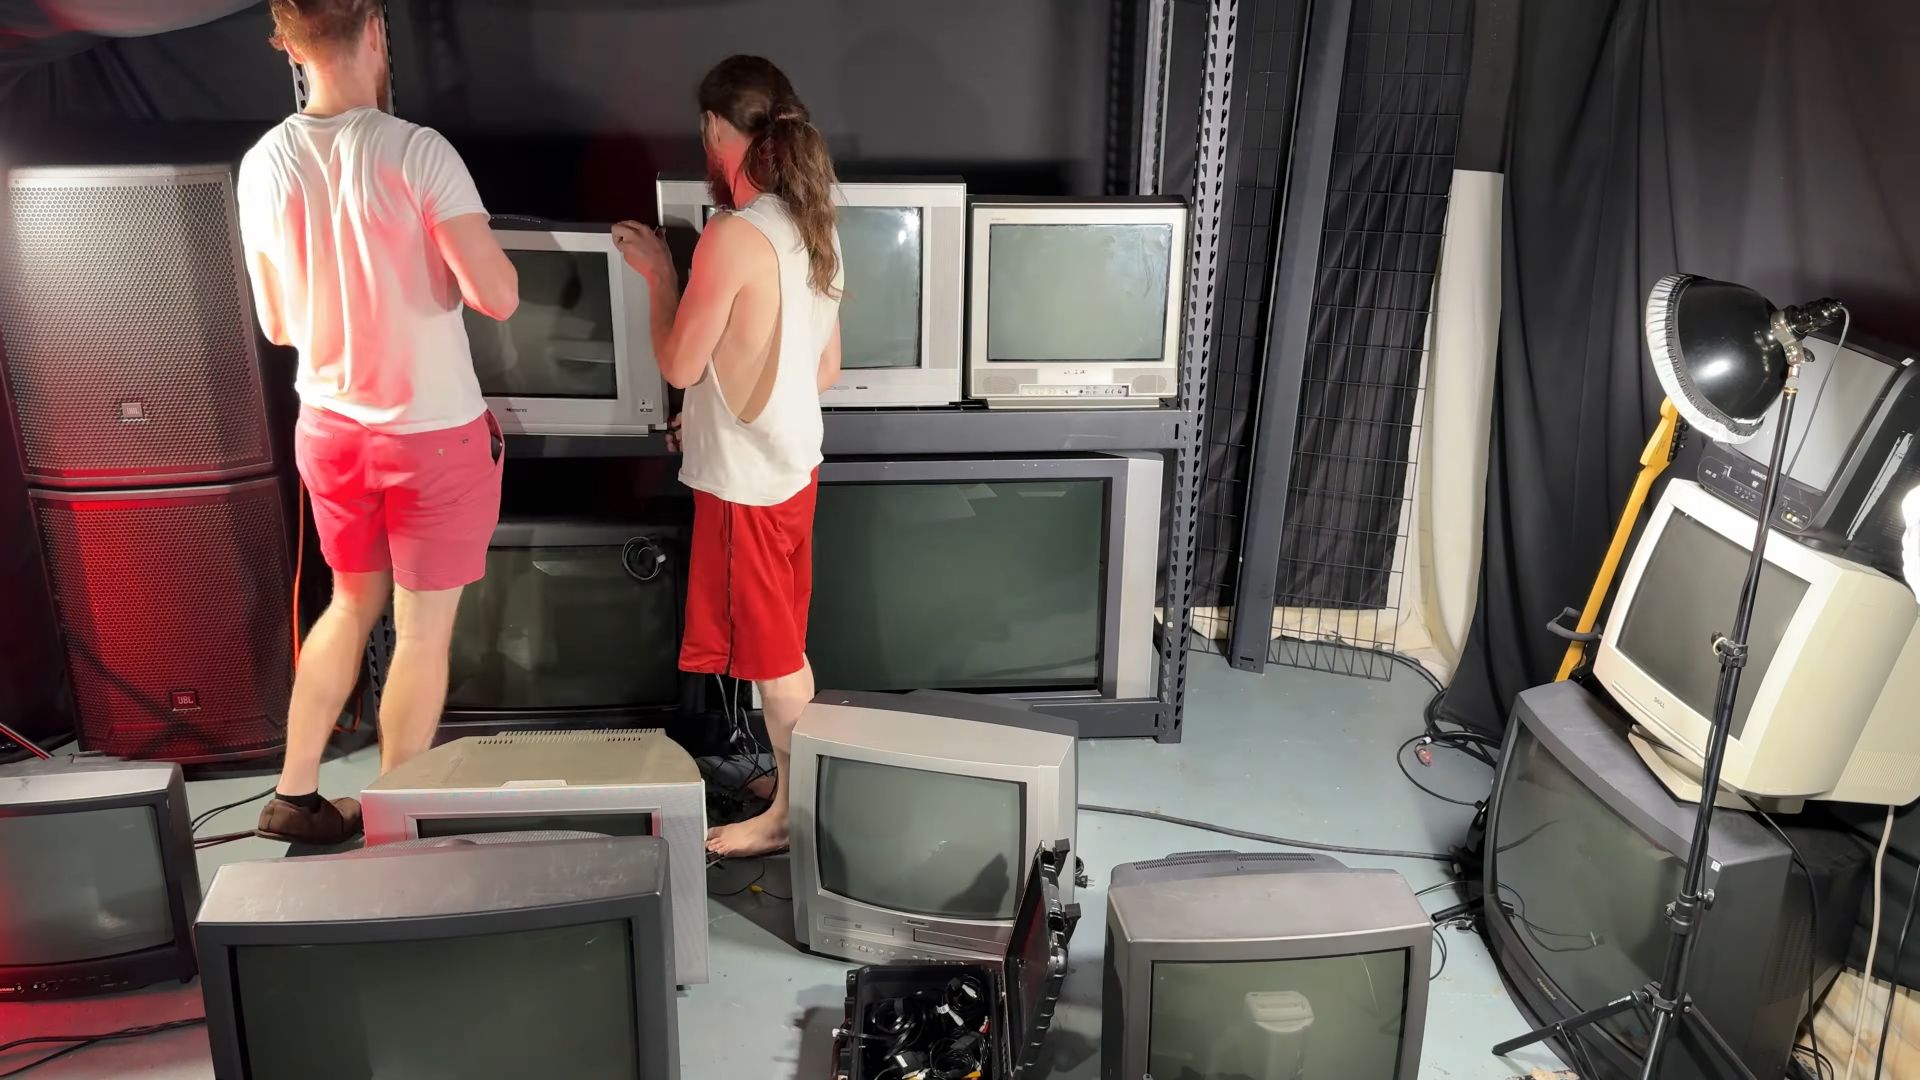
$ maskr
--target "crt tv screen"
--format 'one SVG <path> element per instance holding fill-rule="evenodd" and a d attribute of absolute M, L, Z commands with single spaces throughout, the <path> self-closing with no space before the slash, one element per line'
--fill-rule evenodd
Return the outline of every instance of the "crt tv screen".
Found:
<path fill-rule="evenodd" d="M 1802 366 L 1798 402 L 1803 414 L 1797 417 L 1785 456 L 1786 475 L 1815 490 L 1828 491 L 1862 429 L 1866 425 L 1899 369 L 1849 348 L 1841 350 L 1821 339 L 1809 339 L 1805 344 L 1820 361 Z M 1754 438 L 1736 448 L 1739 453 L 1764 466 L 1769 460 L 1777 434 L 1778 408 L 1771 408 Z"/>
<path fill-rule="evenodd" d="M 1154 963 L 1148 1053 L 1150 1075 L 1157 1080 L 1227 1080 L 1246 1077 L 1386 1078 L 1397 1074 L 1407 998 L 1408 954 L 1404 949 L 1361 954 L 1297 959 Z"/>
<path fill-rule="evenodd" d="M 175 923 L 162 861 L 160 832 L 152 806 L 120 807 L 0 817 L 0 969 L 104 959 L 167 946 L 175 941 Z"/>
<path fill-rule="evenodd" d="M 1092 362 L 1103 361 L 1158 361 L 1165 358 L 1168 278 L 1175 261 L 1173 227 L 1163 224 L 995 224 L 990 229 L 989 292 L 987 358 L 992 361 Z"/>
<path fill-rule="evenodd" d="M 546 398 L 611 399 L 617 398 L 615 322 L 606 252 L 514 249 L 507 252 L 519 275 L 520 303 L 513 316 L 502 323 L 465 308 L 465 321 L 476 374 L 487 396 Z"/>

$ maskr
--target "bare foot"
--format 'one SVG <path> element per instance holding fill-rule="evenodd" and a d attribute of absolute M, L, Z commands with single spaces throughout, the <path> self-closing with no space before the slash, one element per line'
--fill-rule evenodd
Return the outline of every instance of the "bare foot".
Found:
<path fill-rule="evenodd" d="M 770 811 L 748 821 L 709 829 L 707 840 L 707 850 L 724 857 L 743 858 L 775 854 L 786 849 L 788 845 L 788 829 L 785 817 Z"/>
<path fill-rule="evenodd" d="M 746 792 L 756 798 L 771 801 L 776 791 L 777 777 L 773 775 L 767 775 L 756 778 L 745 786 Z"/>

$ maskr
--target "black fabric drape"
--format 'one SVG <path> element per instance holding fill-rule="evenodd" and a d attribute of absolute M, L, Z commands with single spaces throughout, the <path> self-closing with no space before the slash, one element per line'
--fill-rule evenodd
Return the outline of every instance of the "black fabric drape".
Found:
<path fill-rule="evenodd" d="M 1850 302 L 1857 327 L 1899 342 L 1920 342 L 1920 186 L 1910 182 L 1920 164 L 1920 69 L 1912 65 L 1920 27 L 1905 0 L 1869 0 L 1838 6 L 1803 0 L 1594 0 L 1586 3 L 1523 6 L 1507 176 L 1502 315 L 1479 605 L 1443 715 L 1480 730 L 1500 730 L 1515 694 L 1552 677 L 1564 644 L 1542 629 L 1556 612 L 1584 601 L 1633 478 L 1660 399 L 1641 338 L 1642 304 L 1654 280 L 1676 270 L 1744 282 L 1783 304 L 1828 293 Z M 1669 476 L 1691 475 L 1684 456 Z"/>

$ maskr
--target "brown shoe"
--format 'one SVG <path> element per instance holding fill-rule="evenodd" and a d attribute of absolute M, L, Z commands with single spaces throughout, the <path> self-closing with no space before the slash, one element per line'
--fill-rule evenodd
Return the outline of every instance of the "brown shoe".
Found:
<path fill-rule="evenodd" d="M 261 812 L 256 829 L 257 835 L 263 838 L 290 843 L 326 847 L 341 844 L 360 834 L 362 826 L 360 805 L 354 798 L 339 798 L 324 803 L 312 810 L 305 809 L 276 797 L 269 800 Z"/>

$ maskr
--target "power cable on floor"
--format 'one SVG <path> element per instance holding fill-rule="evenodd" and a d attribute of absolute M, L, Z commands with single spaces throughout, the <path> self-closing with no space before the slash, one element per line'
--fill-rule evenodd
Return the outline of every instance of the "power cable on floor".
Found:
<path fill-rule="evenodd" d="M 1084 812 L 1130 817 L 1176 825 L 1277 846 L 1332 853 L 1380 857 L 1417 859 L 1452 864 L 1455 860 L 1454 856 L 1439 853 L 1347 846 L 1301 840 L 1235 828 L 1152 811 L 1081 803 L 1077 808 Z"/>

